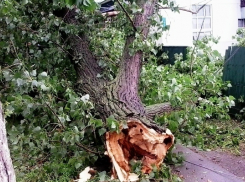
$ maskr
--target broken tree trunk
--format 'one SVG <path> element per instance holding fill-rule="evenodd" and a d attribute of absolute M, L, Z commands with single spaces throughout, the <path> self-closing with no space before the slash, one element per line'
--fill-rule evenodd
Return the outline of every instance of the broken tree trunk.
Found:
<path fill-rule="evenodd" d="M 10 156 L 10 152 L 8 146 L 6 130 L 5 126 L 5 122 L 3 114 L 2 105 L 0 101 L 0 181 L 3 182 L 15 182 L 16 180 L 14 169 L 12 163 L 11 157 Z"/>
<path fill-rule="evenodd" d="M 121 60 L 115 80 L 110 81 L 98 75 L 103 75 L 103 68 L 99 66 L 99 59 L 90 49 L 90 45 L 86 30 L 81 31 L 80 34 L 69 35 L 68 41 L 71 47 L 70 52 L 73 56 L 71 60 L 77 73 L 78 81 L 78 89 L 82 92 L 90 95 L 91 101 L 95 104 L 95 108 L 104 122 L 107 118 L 112 115 L 119 121 L 126 120 L 128 128 L 122 128 L 120 133 L 110 132 L 106 134 L 107 153 L 111 159 L 117 175 L 121 181 L 130 181 L 130 169 L 129 160 L 141 159 L 143 164 L 142 173 L 150 173 L 153 165 L 160 166 L 165 156 L 167 151 L 172 145 L 174 141 L 174 137 L 169 130 L 165 130 L 154 123 L 153 118 L 158 115 L 168 112 L 172 109 L 169 103 L 156 104 L 156 105 L 145 107 L 140 98 L 138 92 L 139 79 L 142 65 L 143 51 L 137 49 L 133 55 L 129 54 L 132 45 L 136 39 L 136 32 L 142 36 L 142 41 L 144 41 L 148 35 L 150 24 L 150 18 L 153 14 L 157 0 L 146 1 L 144 0 L 137 0 L 136 3 L 143 10 L 134 14 L 133 22 L 134 32 L 127 35 Z M 64 17 L 64 21 L 69 24 L 79 25 L 82 21 L 77 18 L 77 12 L 75 8 L 66 12 Z"/>
<path fill-rule="evenodd" d="M 163 133 L 159 133 L 152 129 L 145 126 L 141 121 L 134 119 L 128 119 L 127 124 L 128 128 L 122 129 L 120 133 L 112 132 L 106 132 L 106 143 L 108 155 L 110 157 L 113 164 L 114 172 L 113 176 L 115 177 L 117 176 L 121 182 L 130 181 L 132 176 L 130 166 L 130 160 L 136 160 L 140 159 L 142 162 L 142 173 L 149 174 L 152 170 L 153 166 L 159 167 L 163 161 L 169 148 L 173 145 L 174 141 L 174 137 L 172 133 L 168 129 Z"/>

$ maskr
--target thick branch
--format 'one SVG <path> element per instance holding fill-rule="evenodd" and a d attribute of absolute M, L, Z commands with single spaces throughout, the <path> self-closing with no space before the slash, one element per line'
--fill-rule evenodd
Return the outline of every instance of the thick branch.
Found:
<path fill-rule="evenodd" d="M 119 72 L 116 79 L 116 85 L 117 85 L 115 89 L 118 93 L 119 101 L 125 103 L 132 113 L 143 116 L 145 114 L 145 110 L 143 105 L 138 95 L 138 84 L 141 68 L 142 55 L 143 55 L 142 51 L 137 51 L 134 55 L 130 55 L 131 44 L 134 42 L 136 38 L 134 34 L 127 37 L 124 49 L 122 61 L 120 65 Z M 142 12 L 138 12 L 134 17 L 133 22 L 134 27 L 138 30 L 142 29 L 141 30 L 142 37 L 147 37 L 149 31 L 150 23 L 149 19 L 153 14 L 156 1 L 154 0 L 149 1 L 141 0 L 137 4 L 142 10 Z"/>
<path fill-rule="evenodd" d="M 78 75 L 79 82 L 85 84 L 93 85 L 97 87 L 99 83 L 100 82 L 102 81 L 98 78 L 99 73 L 101 75 L 103 71 L 103 69 L 98 65 L 98 61 L 89 48 L 89 41 L 84 31 L 83 33 L 82 31 L 81 35 L 71 35 L 69 38 L 69 42 L 70 42 L 73 59 L 74 66 Z M 73 9 L 68 11 L 65 16 L 64 20 L 66 23 L 78 25 L 79 23 L 78 19 L 76 18 L 77 14 L 76 12 L 76 8 Z M 87 89 L 88 91 L 91 89 Z"/>
<path fill-rule="evenodd" d="M 170 103 L 159 103 L 161 104 L 156 104 L 148 106 L 145 108 L 146 112 L 146 115 L 147 119 L 152 120 L 153 120 L 156 115 L 160 115 L 165 113 L 168 112 L 175 110 L 172 108 Z"/>

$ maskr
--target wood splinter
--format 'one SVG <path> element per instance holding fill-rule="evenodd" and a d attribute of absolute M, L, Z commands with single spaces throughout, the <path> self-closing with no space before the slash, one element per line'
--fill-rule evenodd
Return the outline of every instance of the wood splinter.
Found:
<path fill-rule="evenodd" d="M 155 166 L 159 167 L 163 161 L 169 148 L 173 145 L 174 141 L 174 137 L 170 130 L 167 129 L 165 133 L 159 133 L 154 130 L 147 127 L 138 120 L 134 119 L 127 120 L 128 129 L 121 129 L 121 133 L 113 132 L 106 132 L 106 139 L 107 153 L 111 160 L 113 164 L 113 172 L 112 177 L 114 178 L 118 177 L 121 182 L 137 181 L 137 175 L 130 173 L 131 169 L 129 164 L 130 160 L 134 159 L 136 160 L 141 159 L 142 163 L 142 173 L 148 174 L 152 171 L 152 167 Z"/>

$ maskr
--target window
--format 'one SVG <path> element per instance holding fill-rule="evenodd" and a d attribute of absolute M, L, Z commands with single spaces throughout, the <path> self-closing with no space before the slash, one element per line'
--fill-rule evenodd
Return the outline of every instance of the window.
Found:
<path fill-rule="evenodd" d="M 241 0 L 241 7 L 245 7 L 245 0 Z"/>
<path fill-rule="evenodd" d="M 212 34 L 212 22 L 211 9 L 211 5 L 205 5 L 203 8 L 203 5 L 192 5 L 192 11 L 195 12 L 199 11 L 198 12 L 197 14 L 193 14 L 192 20 L 193 34 L 193 38 L 195 41 L 198 37 L 199 34 L 199 39 L 203 38 L 204 37 Z"/>
<path fill-rule="evenodd" d="M 238 19 L 238 26 L 239 28 L 244 27 L 245 27 L 245 19 Z"/>

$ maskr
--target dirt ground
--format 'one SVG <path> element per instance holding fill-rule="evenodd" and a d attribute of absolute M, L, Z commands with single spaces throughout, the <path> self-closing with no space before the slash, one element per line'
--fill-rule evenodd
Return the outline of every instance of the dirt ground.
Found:
<path fill-rule="evenodd" d="M 218 165 L 229 171 L 231 173 L 239 177 L 242 177 L 245 182 L 245 146 L 244 148 L 242 147 L 239 155 L 236 155 L 229 152 L 220 150 L 212 151 L 200 151 L 196 149 L 190 149 L 192 150 L 208 159 Z"/>

